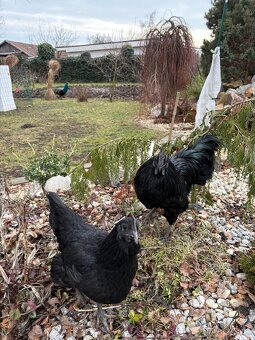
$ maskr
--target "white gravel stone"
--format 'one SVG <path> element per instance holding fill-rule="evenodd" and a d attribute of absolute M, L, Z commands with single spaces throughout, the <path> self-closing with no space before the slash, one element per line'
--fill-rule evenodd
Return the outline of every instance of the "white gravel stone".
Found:
<path fill-rule="evenodd" d="M 246 274 L 244 273 L 237 273 L 236 276 L 237 278 L 242 280 L 246 280 Z"/>
<path fill-rule="evenodd" d="M 196 308 L 200 308 L 200 302 L 195 298 L 194 298 L 190 300 L 189 303 L 192 307 Z"/>
<path fill-rule="evenodd" d="M 231 293 L 232 292 L 228 289 L 225 289 L 225 290 L 222 295 L 222 298 L 227 299 Z"/>
<path fill-rule="evenodd" d="M 226 272 L 226 276 L 234 276 L 234 274 L 231 269 L 227 269 Z"/>
<path fill-rule="evenodd" d="M 200 295 L 197 297 L 197 301 L 198 300 L 200 304 L 200 308 L 202 308 L 204 306 L 205 302 L 205 300 L 206 300 L 204 296 Z"/>
<path fill-rule="evenodd" d="M 229 301 L 225 299 L 219 298 L 217 301 L 218 304 L 223 307 L 228 307 L 230 305 Z"/>
<path fill-rule="evenodd" d="M 233 308 L 237 308 L 241 306 L 242 306 L 242 302 L 234 298 L 230 300 L 230 304 Z"/>
<path fill-rule="evenodd" d="M 232 311 L 229 311 L 229 317 L 232 318 L 236 317 L 238 314 L 238 312 L 234 310 L 230 310 Z"/>
<path fill-rule="evenodd" d="M 207 306 L 214 309 L 218 308 L 218 305 L 213 298 L 208 298 L 206 301 Z"/>
<path fill-rule="evenodd" d="M 255 310 L 250 310 L 250 313 L 248 317 L 250 322 L 254 322 L 255 320 Z"/>
<path fill-rule="evenodd" d="M 233 320 L 233 318 L 229 317 L 228 318 L 224 318 L 221 323 L 221 324 L 223 328 L 224 329 L 229 327 Z"/>
<path fill-rule="evenodd" d="M 61 325 L 60 325 L 53 327 L 49 335 L 49 340 L 63 340 L 64 338 L 64 332 L 63 334 Z"/>
<path fill-rule="evenodd" d="M 217 313 L 216 316 L 218 321 L 220 321 L 224 319 L 224 315 L 221 313 Z"/>
<path fill-rule="evenodd" d="M 231 294 L 237 294 L 238 289 L 236 284 L 234 284 L 228 283 L 227 286 L 230 290 L 231 292 Z"/>
<path fill-rule="evenodd" d="M 182 312 L 178 309 L 171 309 L 169 312 L 170 316 L 177 317 L 175 316 L 182 315 Z"/>
<path fill-rule="evenodd" d="M 176 333 L 179 335 L 183 335 L 187 332 L 186 327 L 187 326 L 183 323 L 181 323 L 177 325 L 176 328 Z"/>
<path fill-rule="evenodd" d="M 245 329 L 244 331 L 244 335 L 250 340 L 255 340 L 255 331 L 253 331 L 249 329 Z"/>
<path fill-rule="evenodd" d="M 127 330 L 123 332 L 122 336 L 128 338 L 132 338 L 132 336 Z"/>

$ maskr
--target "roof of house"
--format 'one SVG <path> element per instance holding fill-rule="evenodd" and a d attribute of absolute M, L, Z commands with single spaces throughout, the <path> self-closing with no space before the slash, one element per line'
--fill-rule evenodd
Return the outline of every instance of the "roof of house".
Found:
<path fill-rule="evenodd" d="M 38 54 L 38 49 L 36 45 L 25 43 L 8 40 L 4 40 L 0 45 L 0 46 L 4 44 L 5 43 L 7 43 L 13 46 L 25 54 L 29 57 L 36 57 Z"/>

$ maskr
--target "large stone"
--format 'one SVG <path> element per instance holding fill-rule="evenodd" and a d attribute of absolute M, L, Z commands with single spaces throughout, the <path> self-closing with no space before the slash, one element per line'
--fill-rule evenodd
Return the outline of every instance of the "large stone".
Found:
<path fill-rule="evenodd" d="M 57 192 L 58 190 L 63 191 L 67 191 L 71 189 L 71 180 L 70 176 L 63 176 L 57 175 L 59 176 L 54 176 L 47 180 L 46 184 L 45 185 L 45 190 L 49 192 Z"/>

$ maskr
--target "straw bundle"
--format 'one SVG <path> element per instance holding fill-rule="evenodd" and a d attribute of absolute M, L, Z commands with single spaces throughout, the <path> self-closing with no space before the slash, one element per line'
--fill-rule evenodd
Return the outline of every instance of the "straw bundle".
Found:
<path fill-rule="evenodd" d="M 56 99 L 56 96 L 53 90 L 55 76 L 59 71 L 61 67 L 60 63 L 56 60 L 55 59 L 51 59 L 48 64 L 49 68 L 48 75 L 48 80 L 47 89 L 44 98 L 47 100 L 52 100 Z"/>
<path fill-rule="evenodd" d="M 9 66 L 10 69 L 12 69 L 19 61 L 18 57 L 15 55 L 7 55 L 4 60 L 4 63 Z"/>

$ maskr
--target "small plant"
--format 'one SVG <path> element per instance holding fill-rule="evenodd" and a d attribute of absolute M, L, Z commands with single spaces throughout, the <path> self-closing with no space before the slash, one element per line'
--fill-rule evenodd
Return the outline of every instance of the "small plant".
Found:
<path fill-rule="evenodd" d="M 143 316 L 144 315 L 140 313 L 136 313 L 134 310 L 130 310 L 129 314 L 128 315 L 129 319 L 129 323 L 133 325 L 140 323 L 141 319 L 142 321 Z"/>
<path fill-rule="evenodd" d="M 55 141 L 53 138 L 53 143 L 51 148 L 45 149 L 43 154 L 41 155 L 36 154 L 32 146 L 31 147 L 33 151 L 34 155 L 29 164 L 24 169 L 24 174 L 26 178 L 31 181 L 37 180 L 43 187 L 47 180 L 53 176 L 60 175 L 65 176 L 70 172 L 71 154 L 60 154 L 55 148 Z"/>
<path fill-rule="evenodd" d="M 254 248 L 248 253 L 240 257 L 240 264 L 242 269 L 247 276 L 247 278 L 251 283 L 255 284 L 255 242 L 254 244 Z"/>

